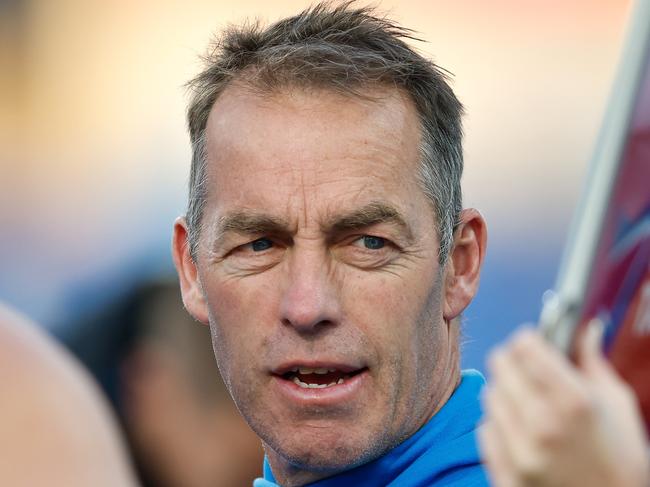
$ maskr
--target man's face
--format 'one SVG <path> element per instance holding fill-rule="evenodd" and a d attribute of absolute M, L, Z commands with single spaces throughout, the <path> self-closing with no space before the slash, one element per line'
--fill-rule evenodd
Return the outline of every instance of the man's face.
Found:
<path fill-rule="evenodd" d="M 445 276 L 438 263 L 438 243 L 433 209 L 417 182 L 420 127 L 414 106 L 407 96 L 396 90 L 369 90 L 377 99 L 363 100 L 322 90 L 280 92 L 270 95 L 258 95 L 239 86 L 230 86 L 215 103 L 207 125 L 208 195 L 195 264 L 219 367 L 239 409 L 264 442 L 274 471 L 295 469 L 331 473 L 377 457 L 416 431 L 446 400 L 458 381 L 457 338 L 443 318 Z"/>

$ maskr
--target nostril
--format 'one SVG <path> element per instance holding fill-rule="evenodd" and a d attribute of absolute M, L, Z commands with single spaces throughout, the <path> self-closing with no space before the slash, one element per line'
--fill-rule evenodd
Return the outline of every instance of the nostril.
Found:
<path fill-rule="evenodd" d="M 293 328 L 301 332 L 315 332 L 323 328 L 326 328 L 334 325 L 334 321 L 330 320 L 323 320 L 317 319 L 313 320 L 305 319 L 293 319 L 285 318 L 281 320 L 284 326 Z"/>

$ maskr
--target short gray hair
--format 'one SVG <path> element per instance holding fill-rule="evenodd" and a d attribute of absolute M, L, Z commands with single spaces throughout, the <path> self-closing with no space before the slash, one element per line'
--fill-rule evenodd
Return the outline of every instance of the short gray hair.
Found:
<path fill-rule="evenodd" d="M 463 168 L 461 117 L 464 109 L 447 82 L 446 72 L 408 46 L 405 41 L 417 39 L 412 31 L 376 14 L 371 7 L 357 7 L 350 1 L 336 6 L 329 2 L 320 3 L 295 16 L 281 20 L 267 27 L 254 23 L 229 27 L 217 38 L 205 57 L 205 69 L 187 84 L 191 94 L 187 115 L 192 151 L 187 220 L 191 255 L 195 256 L 207 193 L 206 125 L 212 105 L 232 80 L 242 81 L 265 90 L 290 86 L 320 87 L 360 96 L 360 89 L 369 85 L 382 85 L 402 89 L 409 94 L 417 109 L 422 128 L 419 178 L 423 191 L 431 201 L 437 218 L 436 225 L 440 242 L 439 261 L 444 265 L 453 244 L 453 235 L 462 207 L 460 182 Z"/>

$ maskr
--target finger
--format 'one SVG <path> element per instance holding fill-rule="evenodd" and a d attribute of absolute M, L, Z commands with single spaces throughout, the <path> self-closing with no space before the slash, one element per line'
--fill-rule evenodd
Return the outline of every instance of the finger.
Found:
<path fill-rule="evenodd" d="M 483 462 L 487 468 L 490 484 L 496 487 L 515 487 L 516 485 L 512 467 L 509 462 L 504 447 L 502 440 L 499 435 L 492 422 L 488 421 L 479 428 L 478 433 L 478 440 Z"/>
<path fill-rule="evenodd" d="M 491 371 L 493 372 L 492 389 L 500 396 L 502 401 L 507 401 L 510 410 L 511 420 L 517 422 L 517 429 L 523 429 L 522 433 L 535 438 L 546 430 L 550 429 L 552 401 L 549 400 L 547 390 L 543 387 L 544 383 L 539 377 L 543 373 L 532 367 L 524 367 L 521 360 L 514 353 L 512 345 L 493 354 L 490 359 Z"/>
<path fill-rule="evenodd" d="M 578 367 L 583 371 L 585 375 L 591 378 L 601 378 L 610 381 L 615 380 L 617 376 L 613 369 L 602 353 L 602 346 L 604 334 L 604 324 L 600 318 L 593 318 L 587 325 L 584 330 L 581 330 L 578 334 L 576 342 L 576 359 Z"/>
<path fill-rule="evenodd" d="M 517 479 L 522 471 L 528 475 L 539 471 L 541 463 L 541 456 L 538 446 L 535 442 L 536 435 L 527 430 L 529 426 L 521 422 L 521 413 L 525 408 L 520 397 L 520 402 L 514 402 L 501 390 L 493 385 L 488 388 L 484 396 L 486 415 L 491 426 L 490 427 L 499 438 L 500 454 L 503 459 L 502 463 L 510 465 L 509 469 Z"/>
<path fill-rule="evenodd" d="M 560 353 L 547 343 L 537 331 L 528 327 L 524 327 L 515 332 L 506 346 L 499 350 L 507 352 L 519 373 L 526 376 L 523 380 L 536 388 L 548 390 L 559 386 L 555 376 L 559 374 L 560 380 L 565 381 L 564 375 L 571 372 L 572 367 Z M 503 370 L 512 370 L 512 366 Z"/>
<path fill-rule="evenodd" d="M 554 347 L 544 340 L 538 332 L 530 330 L 518 334 L 513 341 L 512 346 L 514 359 L 521 369 L 538 387 L 538 391 L 543 391 L 545 400 L 550 408 L 560 412 L 573 414 L 576 409 L 581 410 L 590 400 L 590 394 L 585 380 L 577 369 Z"/>
<path fill-rule="evenodd" d="M 638 400 L 635 392 L 624 380 L 605 357 L 602 352 L 602 347 L 604 332 L 604 325 L 601 319 L 596 318 L 591 320 L 577 338 L 576 347 L 578 365 L 589 382 L 596 396 L 600 398 L 601 402 L 606 401 L 612 404 L 616 402 L 618 411 L 631 411 L 633 415 L 639 409 Z"/>

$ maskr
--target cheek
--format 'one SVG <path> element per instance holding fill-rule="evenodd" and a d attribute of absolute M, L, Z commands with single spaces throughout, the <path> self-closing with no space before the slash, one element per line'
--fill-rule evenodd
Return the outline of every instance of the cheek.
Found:
<path fill-rule="evenodd" d="M 422 388 L 424 383 L 429 381 L 440 361 L 440 348 L 444 340 L 441 301 L 441 287 L 434 276 L 415 274 L 409 275 L 368 275 L 356 280 L 357 285 L 349 293 L 349 309 L 353 314 L 350 321 L 364 327 L 362 333 L 373 343 L 382 372 L 394 382 L 393 386 L 398 390 L 399 395 L 405 393 L 409 395 Z"/>
<path fill-rule="evenodd" d="M 404 292 L 403 280 L 395 276 L 376 273 L 363 275 L 354 281 L 354 285 L 349 287 L 345 297 L 344 308 L 346 312 L 346 321 L 356 327 L 371 351 L 377 377 L 386 393 L 382 396 L 389 402 L 394 401 L 402 392 L 405 386 L 413 381 L 411 370 L 413 346 L 415 340 L 413 322 L 417 315 L 416 304 L 410 296 Z"/>
<path fill-rule="evenodd" d="M 442 315 L 439 304 L 440 300 L 430 299 L 439 292 L 439 287 L 418 276 L 383 274 L 378 273 L 359 276 L 354 282 L 346 296 L 345 308 L 353 314 L 351 321 L 364 327 L 363 331 L 379 341 L 392 347 L 412 349 L 413 344 L 421 337 L 423 322 L 434 322 Z"/>
<path fill-rule="evenodd" d="M 220 280 L 207 278 L 204 282 L 204 291 L 208 300 L 210 326 L 215 354 L 220 370 L 225 377 L 231 376 L 231 370 L 236 368 L 238 376 L 253 368 L 252 357 L 258 357 L 260 349 L 264 347 L 265 334 L 261 331 L 271 325 L 275 315 L 273 311 L 276 301 L 272 293 L 273 288 L 262 283 L 238 279 Z"/>

